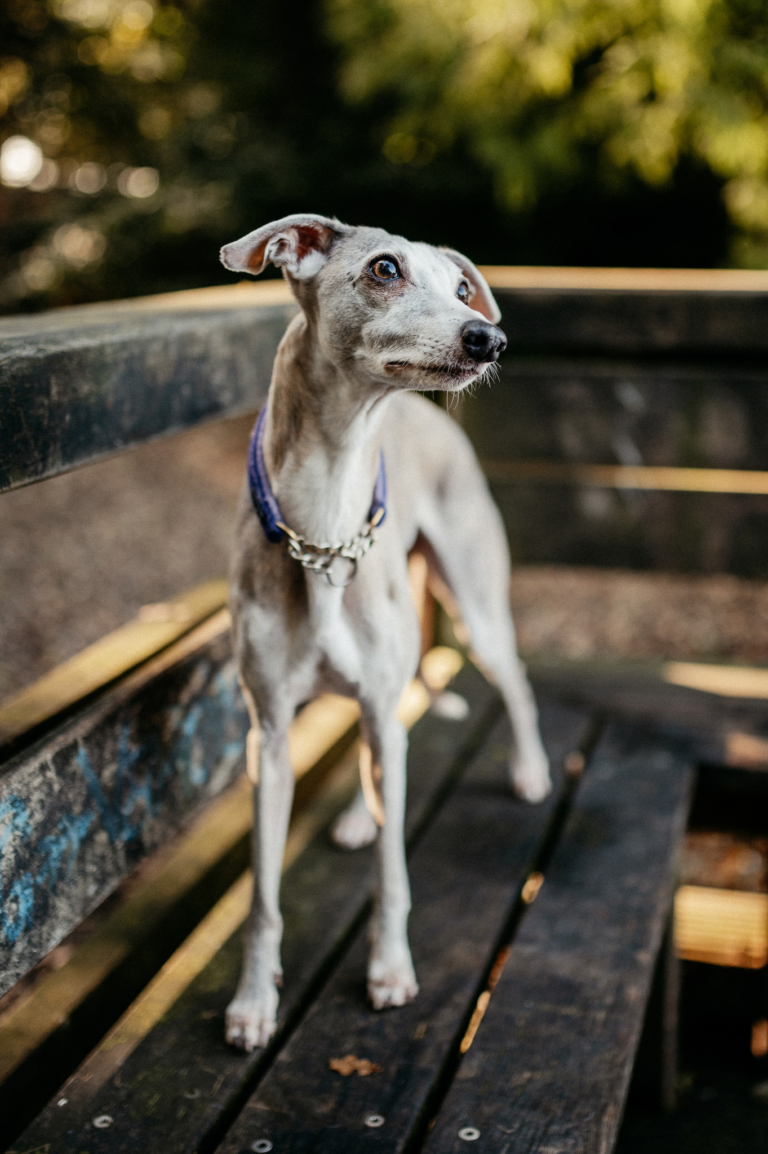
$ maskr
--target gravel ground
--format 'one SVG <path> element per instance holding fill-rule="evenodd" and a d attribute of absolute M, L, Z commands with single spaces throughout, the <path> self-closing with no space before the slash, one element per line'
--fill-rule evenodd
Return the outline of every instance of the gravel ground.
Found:
<path fill-rule="evenodd" d="M 217 423 L 128 452 L 59 477 L 0 496 L 0 702 L 108 632 L 132 619 L 144 604 L 159 601 L 227 572 L 234 512 L 244 475 L 247 443 L 253 417 Z"/>
<path fill-rule="evenodd" d="M 520 648 L 527 657 L 581 659 L 600 657 L 633 658 L 665 658 L 733 661 L 754 664 L 768 663 L 768 582 L 748 580 L 726 575 L 694 575 L 548 566 L 519 567 L 512 576 L 512 600 Z"/>

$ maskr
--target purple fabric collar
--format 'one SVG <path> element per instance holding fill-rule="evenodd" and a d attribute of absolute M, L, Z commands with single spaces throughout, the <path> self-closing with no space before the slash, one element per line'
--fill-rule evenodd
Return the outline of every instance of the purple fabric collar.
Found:
<path fill-rule="evenodd" d="M 266 404 L 262 409 L 254 427 L 250 442 L 248 456 L 248 481 L 252 503 L 268 540 L 273 543 L 278 543 L 283 540 L 285 534 L 279 523 L 284 521 L 269 481 L 263 454 L 263 440 L 267 409 Z M 373 522 L 379 513 L 378 525 L 382 524 L 386 516 L 387 482 L 384 454 L 381 450 L 378 470 L 374 488 L 373 499 L 368 516 L 369 522 Z"/>

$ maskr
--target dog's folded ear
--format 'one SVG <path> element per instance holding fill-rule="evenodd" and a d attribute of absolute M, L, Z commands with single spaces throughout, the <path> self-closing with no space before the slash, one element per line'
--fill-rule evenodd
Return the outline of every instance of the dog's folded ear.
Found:
<path fill-rule="evenodd" d="M 293 214 L 268 224 L 221 248 L 220 259 L 227 269 L 258 275 L 270 261 L 286 270 L 293 277 L 306 280 L 319 272 L 326 260 L 334 241 L 350 229 L 337 220 L 313 214 Z"/>
<path fill-rule="evenodd" d="M 501 318 L 501 312 L 485 279 L 476 266 L 466 256 L 455 250 L 440 246 L 439 250 L 461 269 L 470 285 L 471 295 L 469 303 L 473 309 L 480 313 L 493 324 L 497 324 Z"/>

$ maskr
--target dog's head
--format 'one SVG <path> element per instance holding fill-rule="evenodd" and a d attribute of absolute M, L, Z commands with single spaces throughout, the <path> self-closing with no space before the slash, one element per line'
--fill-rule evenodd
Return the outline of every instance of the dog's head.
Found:
<path fill-rule="evenodd" d="M 258 275 L 270 261 L 282 268 L 296 298 L 313 326 L 323 353 L 338 364 L 351 362 L 357 372 L 379 386 L 424 390 L 459 390 L 481 376 L 506 348 L 506 338 L 497 325 L 501 313 L 484 278 L 472 262 L 455 250 L 411 242 L 378 229 L 347 226 L 334 219 L 308 214 L 295 214 L 263 226 L 220 250 L 222 262 L 230 270 Z"/>

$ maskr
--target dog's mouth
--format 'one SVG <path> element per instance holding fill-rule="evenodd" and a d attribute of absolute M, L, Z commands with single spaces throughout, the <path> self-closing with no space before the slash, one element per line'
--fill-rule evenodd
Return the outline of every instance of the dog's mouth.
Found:
<path fill-rule="evenodd" d="M 477 362 L 469 361 L 450 364 L 420 364 L 402 360 L 386 362 L 385 367 L 387 372 L 394 374 L 409 370 L 446 378 L 456 381 L 462 381 L 478 374 L 481 368 Z"/>

